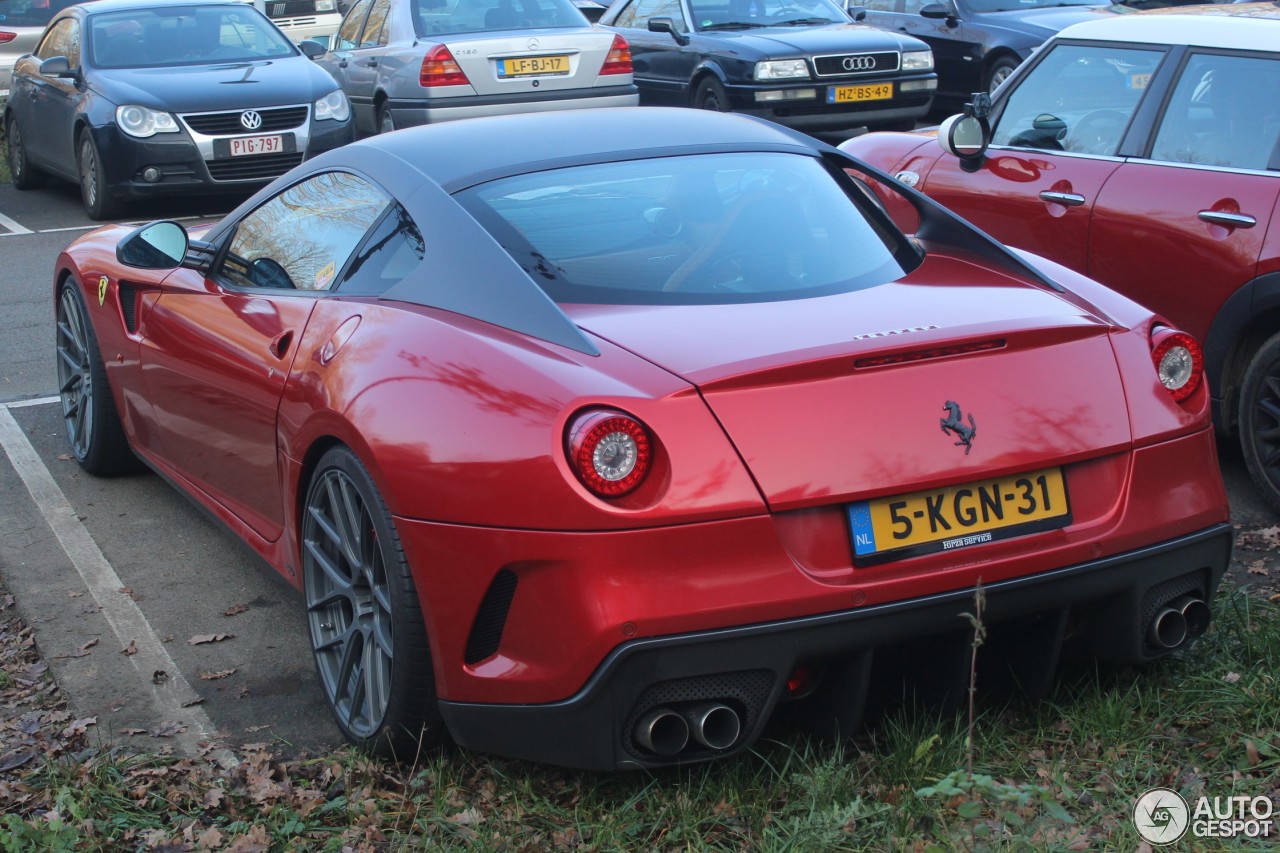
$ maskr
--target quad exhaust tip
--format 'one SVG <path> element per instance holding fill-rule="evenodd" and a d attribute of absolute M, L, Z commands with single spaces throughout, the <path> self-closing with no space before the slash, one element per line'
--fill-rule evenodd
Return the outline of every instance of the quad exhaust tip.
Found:
<path fill-rule="evenodd" d="M 737 741 L 741 731 L 741 721 L 736 711 L 726 705 L 719 703 L 706 703 L 693 706 L 686 710 L 685 714 L 693 739 L 702 746 L 715 750 L 727 749 Z"/>
<path fill-rule="evenodd" d="M 660 707 L 651 710 L 642 716 L 636 727 L 635 734 L 635 741 L 646 750 L 660 756 L 674 756 L 688 745 L 690 730 L 688 724 L 683 716 L 668 708 Z"/>
<path fill-rule="evenodd" d="M 740 739 L 742 724 L 738 711 L 718 701 L 692 704 L 677 710 L 667 707 L 657 707 L 646 712 L 638 721 L 633 732 L 634 741 L 646 751 L 664 757 L 674 756 L 685 750 L 692 742 L 701 747 L 718 751 L 728 749 Z"/>
<path fill-rule="evenodd" d="M 1203 634 L 1208 628 L 1212 613 L 1206 602 L 1197 596 L 1183 596 L 1169 602 L 1156 613 L 1148 628 L 1148 640 L 1153 647 L 1170 650 L 1180 647 L 1189 639 L 1193 639 Z"/>

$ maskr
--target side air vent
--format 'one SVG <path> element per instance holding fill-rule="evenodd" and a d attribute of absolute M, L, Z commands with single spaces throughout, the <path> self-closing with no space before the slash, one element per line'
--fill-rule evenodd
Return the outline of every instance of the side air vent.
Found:
<path fill-rule="evenodd" d="M 493 655 L 498 651 L 518 580 L 517 575 L 510 570 L 504 569 L 497 573 L 485 595 L 477 612 L 465 651 L 464 659 L 467 664 L 475 664 Z"/>
<path fill-rule="evenodd" d="M 137 329 L 137 288 L 121 282 L 118 286 L 119 301 L 125 326 L 129 333 L 135 333 Z"/>

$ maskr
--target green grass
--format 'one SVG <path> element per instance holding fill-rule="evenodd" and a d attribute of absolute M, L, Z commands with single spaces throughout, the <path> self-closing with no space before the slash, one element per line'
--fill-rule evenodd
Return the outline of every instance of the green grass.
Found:
<path fill-rule="evenodd" d="M 454 752 L 406 767 L 377 762 L 348 751 L 315 758 L 280 760 L 264 748 L 244 750 L 239 768 L 226 772 L 204 762 L 90 749 L 29 766 L 17 787 L 0 778 L 0 850 L 130 850 L 183 841 L 192 849 L 218 849 L 237 841 L 247 849 L 298 850 L 391 849 L 678 851 L 995 850 L 1137 849 L 1141 841 L 1128 818 L 1135 797 L 1153 786 L 1167 786 L 1192 796 L 1268 795 L 1280 786 L 1280 715 L 1276 679 L 1280 669 L 1280 614 L 1275 606 L 1233 590 L 1217 602 L 1215 628 L 1190 651 L 1146 669 L 1069 668 L 1051 699 L 1032 705 L 981 709 L 974 725 L 973 776 L 967 773 L 967 718 L 899 713 L 849 744 L 831 744 L 790 732 L 758 744 L 754 752 L 725 762 L 657 773 L 590 774 Z M 1184 839 L 1176 849 L 1221 849 L 1225 845 Z"/>

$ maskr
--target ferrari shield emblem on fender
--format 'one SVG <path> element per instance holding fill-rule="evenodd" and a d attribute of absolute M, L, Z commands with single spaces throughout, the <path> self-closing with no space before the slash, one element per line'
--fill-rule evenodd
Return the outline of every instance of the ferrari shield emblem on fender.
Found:
<path fill-rule="evenodd" d="M 100 277 L 98 284 L 98 297 L 100 307 L 104 304 L 107 292 L 109 280 L 106 275 Z"/>
<path fill-rule="evenodd" d="M 976 423 L 973 415 L 969 413 L 967 426 L 963 423 L 960 405 L 952 401 L 945 401 L 944 408 L 948 413 L 946 418 L 940 419 L 941 428 L 944 434 L 952 434 L 960 440 L 955 442 L 955 446 L 964 446 L 966 456 L 970 452 L 973 440 L 976 435 Z"/>

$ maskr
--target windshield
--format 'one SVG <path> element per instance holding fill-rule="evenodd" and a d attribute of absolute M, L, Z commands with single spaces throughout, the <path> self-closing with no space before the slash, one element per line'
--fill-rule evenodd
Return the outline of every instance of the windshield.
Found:
<path fill-rule="evenodd" d="M 590 25 L 571 0 L 413 0 L 413 18 L 416 33 L 420 38 L 454 33 L 491 32 L 518 29 L 541 28 L 586 27 Z"/>
<path fill-rule="evenodd" d="M 1092 6 L 1105 7 L 1113 4 L 1109 2 L 1099 2 L 1099 0 L 967 0 L 967 4 L 974 13 L 982 13 L 1016 11 L 1031 9 Z"/>
<path fill-rule="evenodd" d="M 89 46 L 92 65 L 101 68 L 124 68 L 240 62 L 291 56 L 296 54 L 292 44 L 268 21 L 247 4 L 244 8 L 227 6 L 206 7 L 138 8 L 122 12 L 103 13 L 91 17 Z"/>
<path fill-rule="evenodd" d="M 828 0 L 702 0 L 691 4 L 694 22 L 700 30 L 728 29 L 773 26 L 804 26 L 849 23 L 849 19 L 840 8 Z"/>
<path fill-rule="evenodd" d="M 894 281 L 920 262 L 914 249 L 882 212 L 814 157 L 780 153 L 694 155 L 591 165 L 535 173 L 491 182 L 460 193 L 460 202 L 557 303 L 645 304 L 777 301 L 852 291 Z"/>

